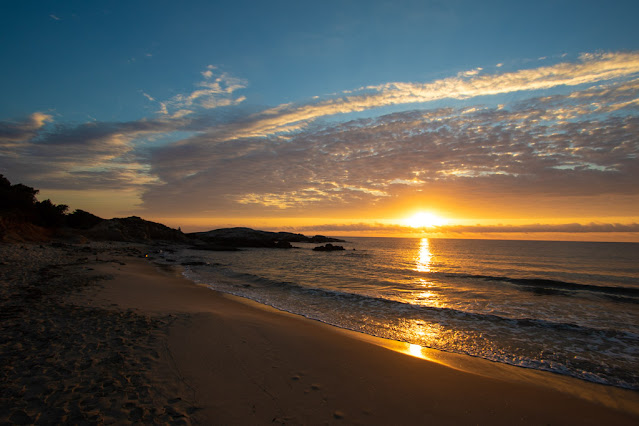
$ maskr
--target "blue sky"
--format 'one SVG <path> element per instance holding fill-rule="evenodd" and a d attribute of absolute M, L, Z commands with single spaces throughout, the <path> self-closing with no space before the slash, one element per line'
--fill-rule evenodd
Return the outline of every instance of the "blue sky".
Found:
<path fill-rule="evenodd" d="M 483 2 L 461 1 L 379 1 L 167 2 L 5 1 L 0 6 L 1 103 L 0 108 L 0 171 L 13 182 L 20 181 L 42 189 L 42 195 L 108 217 L 132 213 L 170 220 L 203 224 L 263 224 L 298 220 L 342 230 L 357 222 L 374 227 L 410 211 L 427 210 L 464 222 L 492 224 L 631 224 L 638 220 L 639 190 L 632 184 L 637 166 L 637 79 L 639 75 L 639 3 L 632 1 L 593 1 Z"/>
<path fill-rule="evenodd" d="M 167 2 L 5 1 L 2 7 L 2 55 L 7 61 L 3 71 L 2 90 L 12 102 L 2 102 L 2 117 L 24 116 L 36 110 L 54 110 L 68 120 L 133 120 L 147 115 L 152 108 L 140 91 L 162 100 L 191 89 L 202 69 L 211 63 L 248 83 L 244 94 L 258 105 L 275 105 L 392 81 L 427 81 L 476 67 L 490 67 L 498 63 L 518 68 L 540 57 L 587 52 L 636 49 L 638 37 L 635 18 L 639 13 L 637 2 L 594 1 L 488 2 L 369 1 L 305 2 L 295 1 Z"/>

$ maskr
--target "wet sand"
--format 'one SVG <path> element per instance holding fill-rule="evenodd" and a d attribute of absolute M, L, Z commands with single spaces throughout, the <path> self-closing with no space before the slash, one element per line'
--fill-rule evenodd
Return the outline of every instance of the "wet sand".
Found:
<path fill-rule="evenodd" d="M 369 338 L 212 291 L 180 277 L 178 268 L 156 266 L 142 257 L 146 246 L 108 245 L 101 247 L 23 248 L 21 259 L 40 253 L 41 260 L 16 271 L 6 259 L 0 267 L 3 279 L 3 333 L 9 333 L 8 341 L 0 346 L 3 359 L 1 404 L 11 409 L 0 421 L 76 422 L 83 419 L 96 424 L 116 422 L 230 424 L 533 424 L 637 424 L 639 420 L 639 394 L 542 373 L 528 372 L 466 357 L 438 357 L 457 368 L 405 354 L 408 345 Z M 418 351 L 421 355 L 437 357 L 435 351 Z"/>

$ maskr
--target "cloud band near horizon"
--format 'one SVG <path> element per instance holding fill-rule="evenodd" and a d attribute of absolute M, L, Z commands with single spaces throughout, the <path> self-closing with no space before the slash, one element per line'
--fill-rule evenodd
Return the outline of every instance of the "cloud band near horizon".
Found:
<path fill-rule="evenodd" d="M 447 225 L 419 228 L 401 225 L 373 223 L 355 223 L 351 224 L 327 224 L 311 226 L 296 227 L 295 229 L 300 232 L 310 231 L 319 232 L 388 232 L 401 234 L 412 233 L 445 234 L 486 234 L 499 234 L 552 233 L 586 234 L 591 233 L 639 233 L 639 223 L 622 224 L 618 223 L 594 223 L 582 224 L 578 223 L 550 224 L 506 225 Z"/>

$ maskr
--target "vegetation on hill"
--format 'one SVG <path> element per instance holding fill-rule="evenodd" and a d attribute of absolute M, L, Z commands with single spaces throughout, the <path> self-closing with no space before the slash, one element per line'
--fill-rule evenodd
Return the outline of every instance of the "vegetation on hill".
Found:
<path fill-rule="evenodd" d="M 188 238 L 179 230 L 175 230 L 160 224 L 144 220 L 138 217 L 120 218 L 106 220 L 83 210 L 78 209 L 69 214 L 67 205 L 61 204 L 57 205 L 48 200 L 38 201 L 36 197 L 38 190 L 22 184 L 11 184 L 9 180 L 0 174 L 0 240 L 6 241 L 45 240 L 55 235 L 76 236 L 98 240 L 129 241 L 148 241 L 155 240 L 184 241 Z"/>
<path fill-rule="evenodd" d="M 49 199 L 38 201 L 36 197 L 40 190 L 21 184 L 13 184 L 0 173 L 0 241 L 43 241 L 54 237 L 98 240 L 138 242 L 165 241 L 191 243 L 194 248 L 204 250 L 234 250 L 240 247 L 293 248 L 292 242 L 315 243 L 340 242 L 344 240 L 317 235 L 312 237 L 286 232 L 272 232 L 255 230 L 248 228 L 229 228 L 186 234 L 161 224 L 145 220 L 135 216 L 123 218 L 104 219 L 79 209 L 67 214 L 68 205 L 52 203 Z"/>
<path fill-rule="evenodd" d="M 39 202 L 36 198 L 39 190 L 33 188 L 22 184 L 13 184 L 0 173 L 0 214 L 6 221 L 15 222 L 24 222 L 46 228 L 58 227 L 66 224 L 68 206 L 63 204 L 55 205 L 48 199 Z"/>

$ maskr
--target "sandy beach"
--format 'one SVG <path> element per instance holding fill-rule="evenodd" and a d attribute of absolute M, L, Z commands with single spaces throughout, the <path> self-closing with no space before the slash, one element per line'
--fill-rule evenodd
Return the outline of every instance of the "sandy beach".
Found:
<path fill-rule="evenodd" d="M 639 394 L 559 376 L 498 365 L 485 361 L 412 348 L 419 357 L 410 355 L 410 345 L 367 337 L 212 291 L 180 276 L 180 267 L 159 266 L 145 259 L 149 246 L 130 244 L 46 244 L 0 244 L 1 312 L 2 317 L 0 423 L 50 423 L 289 424 L 637 424 L 639 420 Z"/>

